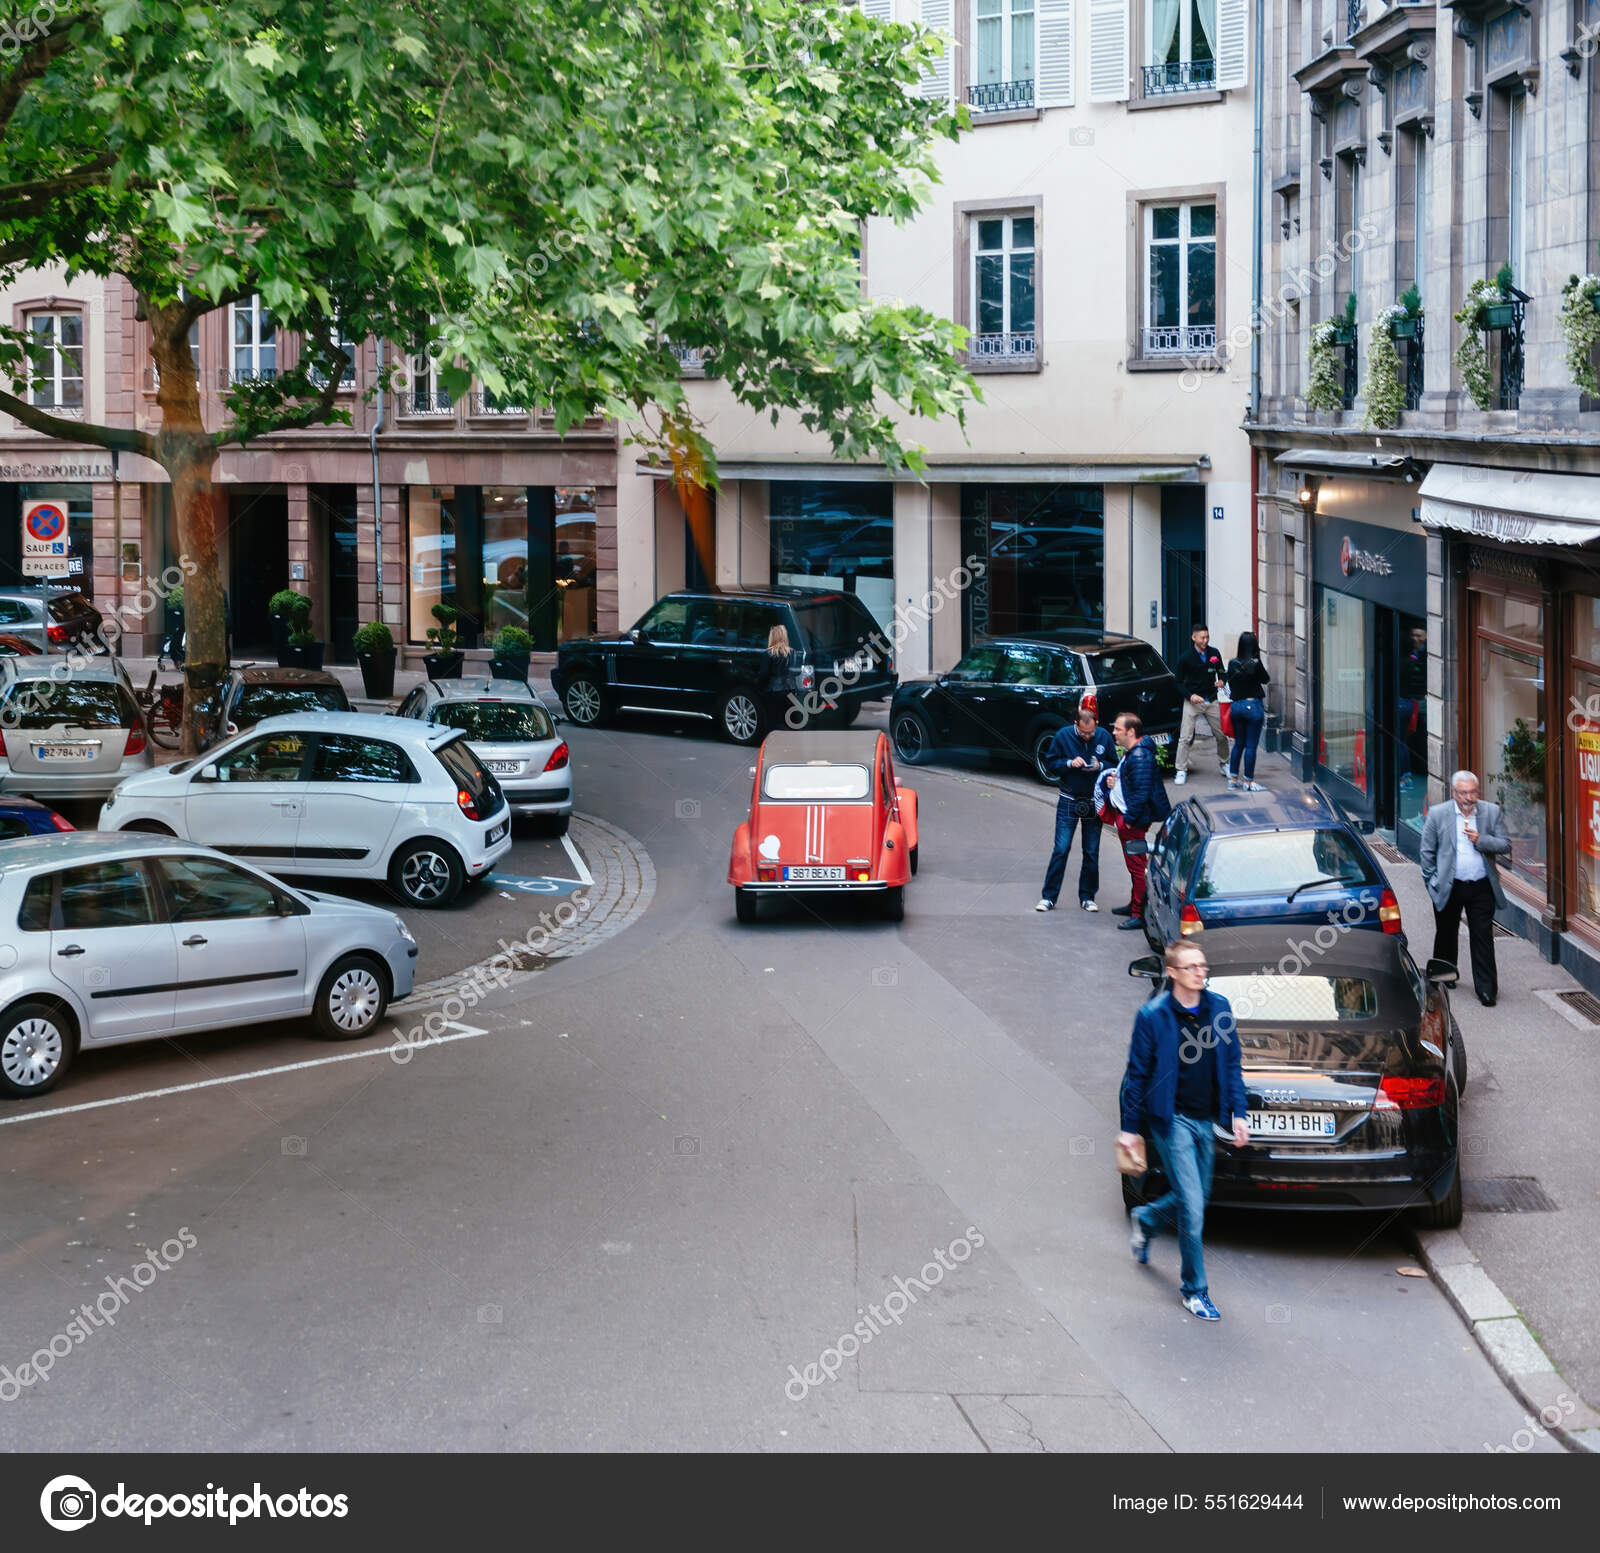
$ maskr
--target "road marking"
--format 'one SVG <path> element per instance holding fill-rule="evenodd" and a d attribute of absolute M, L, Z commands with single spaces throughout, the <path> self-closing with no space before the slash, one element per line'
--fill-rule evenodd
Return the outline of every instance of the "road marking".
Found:
<path fill-rule="evenodd" d="M 510 876 L 496 873 L 493 877 L 494 882 L 521 893 L 540 894 L 561 894 L 581 885 L 581 881 L 551 876 Z M 508 893 L 502 889 L 501 894 Z"/>
<path fill-rule="evenodd" d="M 20 1123 L 51 1116 L 78 1113 L 151 1099 L 158 1098 L 333 1064 L 392 1054 L 397 1049 L 392 1043 L 384 1046 L 209 1079 L 100 1100 L 42 1110 L 26 1114 L 0 1117 L 0 1126 Z M 457 1033 L 426 1036 L 411 1049 L 475 1038 L 490 1033 L 476 1027 L 460 1025 Z"/>
<path fill-rule="evenodd" d="M 560 839 L 579 875 L 577 882 L 586 887 L 592 887 L 594 882 L 593 878 L 585 862 L 567 834 L 563 834 Z"/>

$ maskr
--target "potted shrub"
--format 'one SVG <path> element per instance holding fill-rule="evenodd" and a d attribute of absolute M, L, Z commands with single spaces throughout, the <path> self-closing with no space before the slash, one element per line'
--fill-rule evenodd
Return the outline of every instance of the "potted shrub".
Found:
<path fill-rule="evenodd" d="M 491 674 L 495 677 L 527 681 L 530 669 L 530 658 L 534 645 L 531 635 L 523 629 L 512 626 L 504 626 L 499 630 L 492 644 Z"/>
<path fill-rule="evenodd" d="M 273 647 L 280 667 L 291 666 L 291 661 L 286 659 L 285 655 L 288 649 L 288 640 L 296 610 L 302 606 L 309 612 L 311 605 L 311 598 L 292 589 L 284 588 L 272 595 L 269 601 L 269 610 Z"/>
<path fill-rule="evenodd" d="M 311 601 L 301 596 L 301 602 L 296 605 L 289 621 L 290 627 L 285 648 L 279 657 L 279 666 L 322 670 L 325 644 L 319 641 L 310 628 Z"/>
<path fill-rule="evenodd" d="M 1357 298 L 1354 293 L 1349 293 L 1343 315 L 1334 321 L 1335 328 L 1334 339 L 1337 344 L 1347 344 L 1354 341 L 1356 333 Z"/>
<path fill-rule="evenodd" d="M 1468 287 L 1461 309 L 1453 317 L 1464 328 L 1454 359 L 1465 389 L 1479 410 L 1488 410 L 1492 404 L 1493 384 L 1484 333 L 1489 326 L 1488 316 L 1491 309 L 1510 305 L 1509 300 L 1494 281 L 1478 279 Z"/>
<path fill-rule="evenodd" d="M 1563 288 L 1563 301 L 1560 316 L 1560 327 L 1565 345 L 1568 371 L 1574 385 L 1589 397 L 1600 398 L 1600 382 L 1595 369 L 1594 347 L 1600 340 L 1600 274 L 1588 273 L 1581 276 L 1572 275 Z"/>
<path fill-rule="evenodd" d="M 426 629 L 426 639 L 432 650 L 422 659 L 430 681 L 460 677 L 465 655 L 459 648 L 459 634 L 453 625 L 459 617 L 459 611 L 443 602 L 434 604 L 430 612 L 439 625 Z"/>
<path fill-rule="evenodd" d="M 1513 274 L 1510 264 L 1503 264 L 1497 273 L 1494 284 L 1500 300 L 1486 300 L 1483 310 L 1483 326 L 1487 329 L 1499 329 L 1511 326 L 1515 320 L 1516 304 L 1513 297 Z"/>
<path fill-rule="evenodd" d="M 1394 340 L 1416 338 L 1422 313 L 1419 289 L 1413 284 L 1401 296 L 1398 312 L 1394 307 L 1385 311 L 1391 316 L 1391 336 Z"/>
<path fill-rule="evenodd" d="M 381 620 L 361 625 L 353 636 L 354 648 L 361 671 L 365 695 L 368 700 L 389 700 L 393 695 L 397 653 L 390 628 Z"/>

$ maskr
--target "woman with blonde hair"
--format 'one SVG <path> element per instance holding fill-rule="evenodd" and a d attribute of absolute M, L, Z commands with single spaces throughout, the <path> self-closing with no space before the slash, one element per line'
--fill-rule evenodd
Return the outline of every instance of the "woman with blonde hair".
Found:
<path fill-rule="evenodd" d="M 790 694 L 793 687 L 792 662 L 793 654 L 786 627 L 781 623 L 773 626 L 769 632 L 767 644 L 764 681 L 762 685 L 766 725 L 769 730 L 788 726 L 784 718 L 790 706 Z"/>

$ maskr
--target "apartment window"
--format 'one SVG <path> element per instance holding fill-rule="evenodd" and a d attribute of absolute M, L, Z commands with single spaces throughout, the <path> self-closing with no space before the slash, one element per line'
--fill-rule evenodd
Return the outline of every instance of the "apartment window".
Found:
<path fill-rule="evenodd" d="M 275 327 L 270 312 L 262 303 L 259 295 L 254 295 L 248 304 L 230 304 L 233 382 L 243 382 L 275 378 L 277 365 Z"/>
<path fill-rule="evenodd" d="M 1525 290 L 1527 281 L 1525 245 L 1526 231 L 1526 93 L 1518 92 L 1509 97 L 1507 131 L 1507 180 L 1508 202 L 1507 257 L 1512 269 L 1513 282 Z"/>
<path fill-rule="evenodd" d="M 1144 71 L 1145 95 L 1211 88 L 1215 85 L 1216 0 L 1145 0 L 1145 32 L 1148 55 Z"/>
<path fill-rule="evenodd" d="M 1359 165 L 1354 155 L 1343 152 L 1334 159 L 1334 192 L 1335 263 L 1333 312 L 1343 314 L 1347 297 L 1357 288 L 1357 250 L 1355 234 L 1357 229 L 1359 193 Z"/>
<path fill-rule="evenodd" d="M 971 105 L 981 110 L 999 110 L 1034 106 L 1035 44 L 1035 0 L 972 0 L 975 55 L 968 96 Z"/>
<path fill-rule="evenodd" d="M 975 216 L 974 221 L 972 290 L 973 308 L 971 355 L 976 360 L 1030 361 L 1036 359 L 1035 312 L 1035 218 L 1031 215 Z"/>
<path fill-rule="evenodd" d="M 339 382 L 341 388 L 353 387 L 355 380 L 354 364 L 356 359 L 357 342 L 350 338 L 342 321 L 336 318 L 332 322 L 330 333 L 332 345 L 349 357 L 349 364 L 343 370 Z M 326 374 L 319 368 L 313 367 L 309 374 L 313 382 L 320 386 L 326 381 Z"/>
<path fill-rule="evenodd" d="M 1146 313 L 1142 335 L 1143 357 L 1206 355 L 1216 349 L 1216 272 L 1217 206 L 1211 203 L 1153 204 L 1145 208 Z"/>
<path fill-rule="evenodd" d="M 29 315 L 28 326 L 34 348 L 32 370 L 35 377 L 29 401 L 37 407 L 68 416 L 82 416 L 84 404 L 84 343 L 82 314 L 77 312 L 42 312 Z"/>
<path fill-rule="evenodd" d="M 419 415 L 452 413 L 453 405 L 451 394 L 439 386 L 439 361 L 426 351 L 411 353 L 408 357 L 408 384 L 401 397 L 401 404 L 407 413 Z"/>

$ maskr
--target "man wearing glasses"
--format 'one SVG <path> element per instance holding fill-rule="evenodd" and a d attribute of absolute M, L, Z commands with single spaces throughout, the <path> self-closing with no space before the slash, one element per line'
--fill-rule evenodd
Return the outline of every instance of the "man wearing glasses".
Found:
<path fill-rule="evenodd" d="M 1181 1256 L 1180 1298 L 1187 1312 L 1207 1322 L 1221 1319 L 1210 1298 L 1203 1261 L 1202 1237 L 1205 1209 L 1212 1183 L 1215 1152 L 1213 1122 L 1231 1130 L 1234 1145 L 1242 1149 L 1250 1142 L 1240 1047 L 1229 1001 L 1206 987 L 1208 967 L 1203 951 L 1186 939 L 1167 944 L 1164 959 L 1171 987 L 1146 1003 L 1136 1016 L 1122 1090 L 1120 1146 L 1138 1150 L 1144 1132 L 1151 1138 L 1170 1186 L 1161 1199 L 1132 1211 L 1130 1245 L 1138 1263 L 1147 1264 L 1151 1239 L 1158 1230 L 1176 1226 Z"/>

